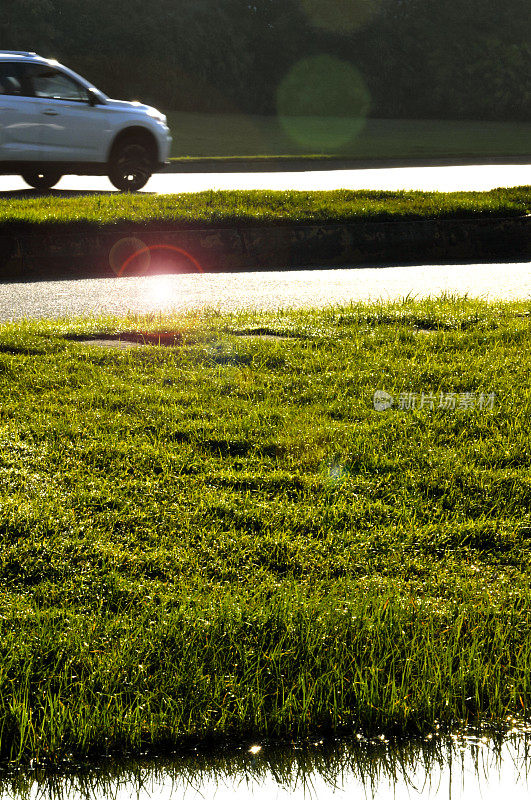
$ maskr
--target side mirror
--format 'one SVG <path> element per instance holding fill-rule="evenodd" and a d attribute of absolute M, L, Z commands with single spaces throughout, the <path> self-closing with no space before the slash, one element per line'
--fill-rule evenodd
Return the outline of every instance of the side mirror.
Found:
<path fill-rule="evenodd" d="M 92 88 L 88 88 L 88 102 L 90 106 L 94 107 L 94 106 L 102 104 L 99 94 L 96 89 Z"/>

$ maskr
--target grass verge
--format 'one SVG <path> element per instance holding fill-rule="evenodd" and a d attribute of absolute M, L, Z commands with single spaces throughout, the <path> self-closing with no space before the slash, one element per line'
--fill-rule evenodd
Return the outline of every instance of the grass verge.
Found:
<path fill-rule="evenodd" d="M 530 303 L 492 304 L 446 296 L 436 300 L 352 306 L 319 311 L 115 319 L 11 323 L 0 328 L 0 581 L 0 757 L 14 761 L 74 759 L 97 753 L 164 749 L 183 742 L 219 736 L 290 736 L 327 731 L 418 733 L 463 720 L 503 721 L 509 714 L 527 714 L 531 700 L 530 588 L 531 504 L 529 417 Z M 103 350 L 66 337 L 127 331 L 177 333 L 178 347 L 150 346 L 123 351 Z M 373 408 L 373 391 L 386 389 L 396 400 L 386 412 Z"/>
<path fill-rule="evenodd" d="M 452 192 L 446 193 L 411 191 L 394 192 L 345 190 L 308 192 L 252 191 L 210 191 L 193 194 L 161 195 L 136 195 L 118 194 L 66 197 L 54 194 L 41 197 L 14 199 L 0 199 L 0 230 L 15 226 L 88 224 L 101 226 L 121 223 L 196 226 L 213 225 L 326 223 L 362 220 L 444 218 L 520 216 L 531 213 L 531 186 L 483 192 Z"/>
<path fill-rule="evenodd" d="M 167 111 L 168 122 L 173 136 L 172 157 L 183 158 L 301 156 L 337 156 L 356 159 L 429 158 L 470 158 L 520 156 L 530 156 L 531 125 L 527 123 L 459 120 L 403 119 L 367 119 L 361 130 L 358 119 L 307 117 L 304 123 L 304 141 L 300 141 L 301 118 L 280 118 L 276 116 L 233 114 L 205 114 Z"/>

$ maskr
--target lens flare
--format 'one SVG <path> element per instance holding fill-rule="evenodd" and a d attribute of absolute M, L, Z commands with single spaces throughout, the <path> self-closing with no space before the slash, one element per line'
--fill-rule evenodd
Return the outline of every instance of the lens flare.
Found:
<path fill-rule="evenodd" d="M 153 307 L 159 309 L 168 307 L 174 299 L 177 288 L 173 276 L 165 274 L 150 278 L 149 287 L 145 287 L 148 293 L 149 299 Z"/>
<path fill-rule="evenodd" d="M 324 484 L 328 489 L 336 488 L 343 485 L 350 477 L 350 473 L 346 466 L 339 462 L 334 460 L 332 460 L 325 463 L 321 470 Z"/>
<path fill-rule="evenodd" d="M 343 147 L 357 137 L 365 123 L 370 104 L 370 93 L 358 69 L 350 63 L 328 55 L 320 55 L 300 60 L 291 70 L 278 87 L 277 94 L 277 110 L 280 123 L 289 136 L 301 146 L 312 150 L 330 152 Z"/>
<path fill-rule="evenodd" d="M 150 253 L 143 241 L 134 237 L 127 237 L 119 240 L 114 244 L 109 253 L 109 263 L 114 273 L 118 276 L 123 275 L 123 264 L 142 253 L 142 257 L 139 257 L 135 264 L 135 274 L 142 275 L 146 273 L 150 267 L 151 259 Z"/>
<path fill-rule="evenodd" d="M 172 245 L 159 244 L 159 245 L 144 246 L 143 248 L 132 253 L 128 256 L 117 273 L 119 277 L 123 276 L 126 271 L 136 259 L 141 257 L 147 253 L 151 259 L 151 254 L 155 251 L 161 251 L 166 250 L 184 256 L 185 259 L 192 264 L 199 273 L 203 273 L 204 271 L 196 258 L 182 248 Z"/>

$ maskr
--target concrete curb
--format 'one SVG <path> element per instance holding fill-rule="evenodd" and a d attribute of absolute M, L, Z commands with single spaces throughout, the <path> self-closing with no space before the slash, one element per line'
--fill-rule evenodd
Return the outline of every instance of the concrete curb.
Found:
<path fill-rule="evenodd" d="M 0 281 L 4 282 L 114 276 L 125 265 L 124 275 L 169 272 L 217 272 L 285 270 L 313 267 L 362 266 L 395 263 L 460 261 L 529 260 L 531 256 L 531 214 L 527 217 L 366 221 L 332 224 L 243 226 L 222 228 L 160 228 L 134 225 L 98 227 L 76 226 L 76 230 L 43 228 L 0 233 Z M 137 244 L 126 243 L 133 238 Z"/>
<path fill-rule="evenodd" d="M 419 157 L 409 156 L 394 156 L 374 158 L 348 158 L 341 156 L 328 156 L 314 157 L 294 156 L 234 157 L 230 158 L 218 157 L 173 157 L 168 164 L 162 169 L 160 173 L 241 173 L 293 172 L 378 169 L 424 167 L 509 165 L 529 165 L 531 161 L 531 154 L 507 156 L 491 155 L 464 154 L 460 156 Z"/>

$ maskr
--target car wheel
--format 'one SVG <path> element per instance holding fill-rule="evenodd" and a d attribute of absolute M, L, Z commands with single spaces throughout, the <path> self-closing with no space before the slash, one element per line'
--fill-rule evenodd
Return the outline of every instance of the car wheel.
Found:
<path fill-rule="evenodd" d="M 59 172 L 52 170 L 47 170 L 29 169 L 21 173 L 21 177 L 33 188 L 40 190 L 45 190 L 55 186 L 62 176 Z"/>
<path fill-rule="evenodd" d="M 149 150 L 142 141 L 128 140 L 118 146 L 111 159 L 109 170 L 109 178 L 114 186 L 122 192 L 135 192 L 144 187 L 152 175 L 152 158 Z"/>

